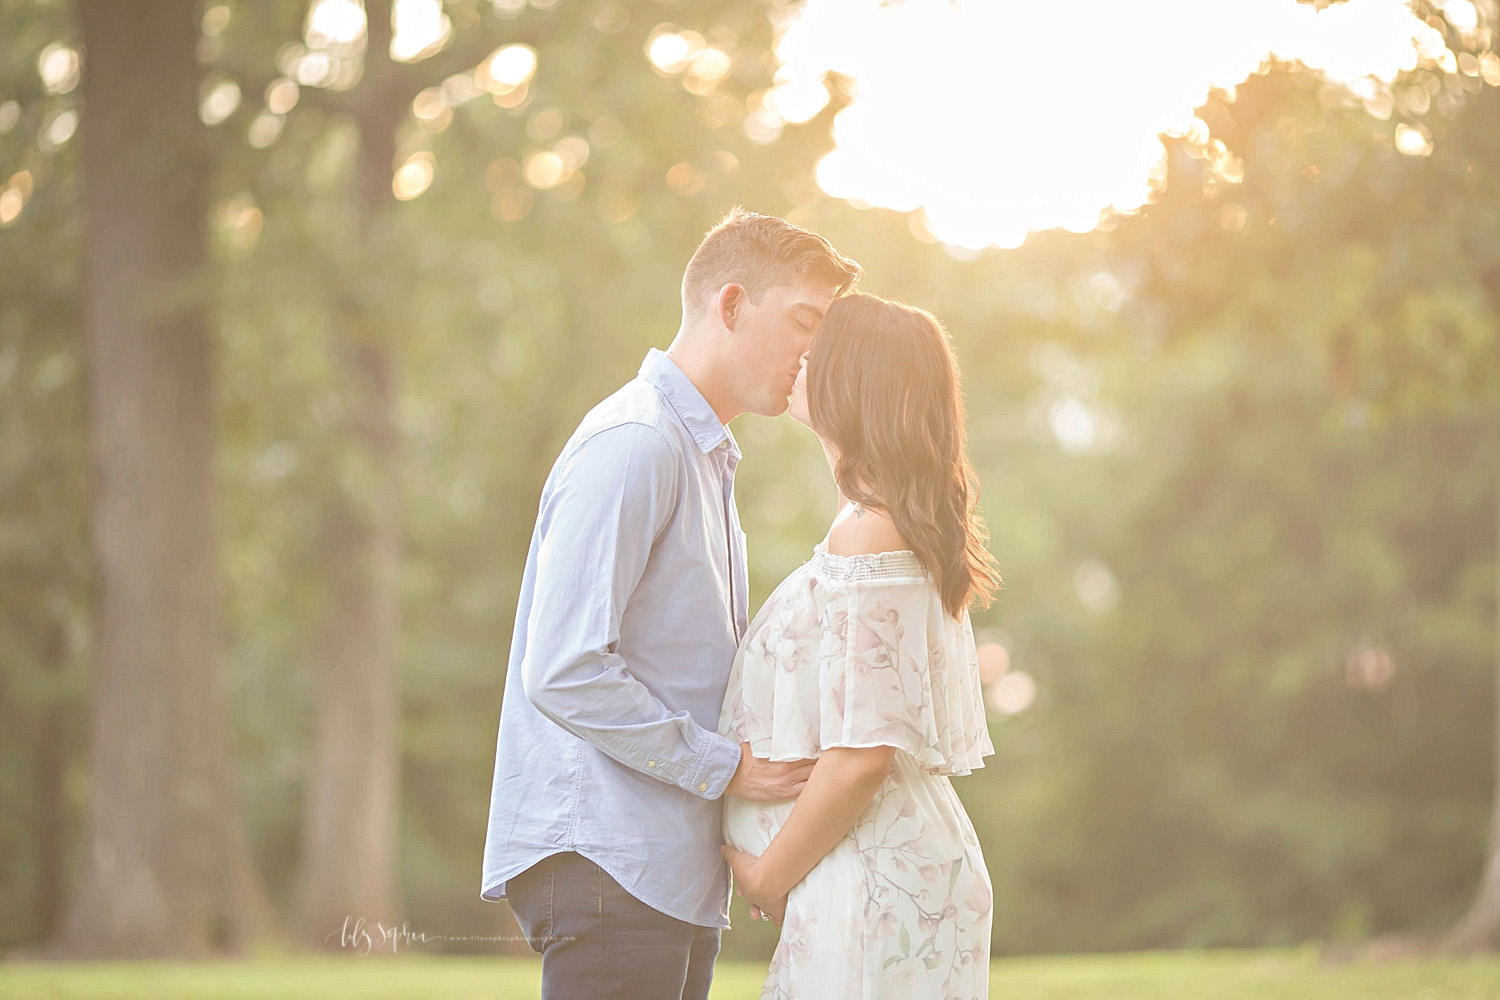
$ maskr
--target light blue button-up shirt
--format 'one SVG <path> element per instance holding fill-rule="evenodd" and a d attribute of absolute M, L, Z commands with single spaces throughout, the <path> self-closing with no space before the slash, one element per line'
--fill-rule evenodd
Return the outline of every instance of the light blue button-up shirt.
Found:
<path fill-rule="evenodd" d="M 748 621 L 745 543 L 733 497 L 733 475 L 741 454 L 736 441 L 695 386 L 665 353 L 652 348 L 634 379 L 594 408 L 567 442 L 545 484 L 522 583 L 502 706 L 481 884 L 482 899 L 504 897 L 505 881 L 552 853 L 575 850 L 599 865 L 634 896 L 663 913 L 700 926 L 728 927 L 729 871 L 721 856 L 721 797 L 740 760 L 739 745 L 715 731 L 736 647 Z"/>

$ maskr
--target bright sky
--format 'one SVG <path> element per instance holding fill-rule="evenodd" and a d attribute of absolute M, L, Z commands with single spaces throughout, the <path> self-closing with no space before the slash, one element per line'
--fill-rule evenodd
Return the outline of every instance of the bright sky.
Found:
<path fill-rule="evenodd" d="M 818 164 L 816 179 L 827 194 L 857 203 L 915 212 L 929 234 L 955 247 L 1019 246 L 1030 231 L 1060 227 L 1083 233 L 1095 227 L 1105 209 L 1133 210 L 1145 202 L 1164 159 L 1163 133 L 1209 138 L 1195 112 L 1213 87 L 1234 88 L 1272 58 L 1300 61 L 1367 100 L 1420 59 L 1458 71 L 1440 33 L 1417 17 L 1404 0 L 1346 0 L 1319 9 L 1290 0 L 801 0 L 779 27 L 777 81 L 743 123 L 750 138 L 770 142 L 785 123 L 806 122 L 828 104 L 824 75 L 833 70 L 853 80 L 854 98 L 832 123 L 836 149 Z M 645 55 L 661 71 L 707 99 L 730 70 L 731 58 L 693 31 L 664 24 L 652 31 Z M 358 0 L 314 0 L 307 24 L 308 51 L 292 73 L 302 84 L 326 85 L 342 64 L 322 51 L 355 42 L 364 32 L 364 12 Z M 496 52 L 472 87 L 417 102 L 414 112 L 426 120 L 484 88 L 508 108 L 524 105 L 526 81 L 538 70 L 535 50 L 516 43 Z M 440 0 L 396 0 L 393 57 L 418 60 L 444 44 L 452 30 Z M 527 160 L 526 183 L 539 188 L 559 187 L 572 168 L 561 150 L 544 150 Z M 432 179 L 431 155 L 402 167 L 395 184 L 398 197 L 417 197 Z M 211 123 L 227 117 L 239 102 L 238 88 L 226 80 L 205 99 L 204 118 Z M 1451 25 L 1467 33 L 1483 26 L 1473 0 L 1442 0 L 1441 9 Z M 1395 144 L 1402 153 L 1424 156 L 1432 146 L 1421 123 L 1395 128 Z M 1500 86 L 1500 58 L 1485 52 L 1484 62 L 1464 70 Z M 496 8 L 513 14 L 529 5 L 548 9 L 559 0 L 491 0 Z M 1221 149 L 1214 152 L 1216 170 L 1231 182 L 1242 168 Z M 265 141 L 274 141 L 279 111 L 269 107 Z"/>
<path fill-rule="evenodd" d="M 766 103 L 771 117 L 803 122 L 827 104 L 821 77 L 831 69 L 854 79 L 855 98 L 834 120 L 835 150 L 818 165 L 817 181 L 829 195 L 898 210 L 924 209 L 927 228 L 945 243 L 972 248 L 1019 245 L 1028 231 L 1060 227 L 1087 232 L 1108 205 L 1127 211 L 1146 201 L 1151 174 L 1164 157 L 1159 133 L 1187 134 L 1211 86 L 1232 87 L 1254 73 L 1269 56 L 1299 60 L 1342 83 L 1390 79 L 1443 47 L 1441 36 L 1417 18 L 1401 0 L 1351 0 L 1319 10 L 1292 0 L 910 0 L 805 0 L 784 29 L 776 51 L 783 65 Z M 1478 16 L 1470 0 L 1450 0 L 1443 8 L 1455 25 L 1472 25 Z"/>

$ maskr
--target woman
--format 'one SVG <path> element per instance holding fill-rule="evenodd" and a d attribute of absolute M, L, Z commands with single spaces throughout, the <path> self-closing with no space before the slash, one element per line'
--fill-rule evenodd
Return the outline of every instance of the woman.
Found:
<path fill-rule="evenodd" d="M 975 508 L 975 482 L 964 451 L 963 412 L 957 366 L 943 329 L 928 312 L 868 295 L 852 294 L 832 304 L 794 386 L 789 412 L 817 433 L 833 470 L 841 507 L 823 543 L 773 592 L 745 635 L 732 671 L 718 731 L 750 744 L 753 755 L 774 760 L 819 758 L 803 791 L 795 800 L 767 803 L 725 798 L 723 852 L 733 868 L 737 890 L 782 929 L 762 998 L 987 997 L 992 891 L 975 832 L 947 777 L 968 773 L 993 751 L 985 720 L 968 604 L 988 601 L 998 581 Z"/>

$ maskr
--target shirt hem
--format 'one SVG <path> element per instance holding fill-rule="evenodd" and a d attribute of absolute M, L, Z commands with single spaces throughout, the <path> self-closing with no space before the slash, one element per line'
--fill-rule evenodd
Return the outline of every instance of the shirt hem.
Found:
<path fill-rule="evenodd" d="M 481 890 L 480 897 L 483 901 L 496 902 L 507 897 L 502 887 L 510 879 L 543 860 L 555 854 L 573 851 L 588 859 L 609 874 L 628 893 L 642 903 L 666 915 L 696 926 L 723 929 L 731 927 L 727 916 L 716 918 L 705 924 L 702 919 L 676 907 L 664 908 L 641 898 L 636 887 L 626 884 L 611 867 L 588 850 L 575 846 L 548 849 L 523 863 L 507 866 L 505 875 L 484 880 L 487 884 Z"/>
<path fill-rule="evenodd" d="M 572 849 L 596 864 L 607 873 L 631 895 L 644 904 L 666 915 L 697 926 L 714 927 L 721 929 L 728 929 L 730 925 L 727 918 L 717 918 L 714 922 L 705 924 L 698 918 L 676 908 L 667 909 L 642 899 L 638 894 L 635 887 L 626 884 L 608 864 L 582 848 L 576 847 Z"/>
<path fill-rule="evenodd" d="M 573 849 L 562 847 L 546 849 L 522 863 L 508 866 L 504 875 L 483 880 L 480 896 L 482 901 L 495 902 L 508 897 L 502 889 L 506 882 L 549 857 Z"/>

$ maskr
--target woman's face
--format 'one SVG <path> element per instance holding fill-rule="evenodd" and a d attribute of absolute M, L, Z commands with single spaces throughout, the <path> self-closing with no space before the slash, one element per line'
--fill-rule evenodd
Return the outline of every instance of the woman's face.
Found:
<path fill-rule="evenodd" d="M 809 353 L 805 351 L 801 357 L 800 368 L 793 384 L 792 391 L 789 402 L 789 413 L 797 421 L 810 428 L 811 424 L 807 398 L 807 366 Z"/>

